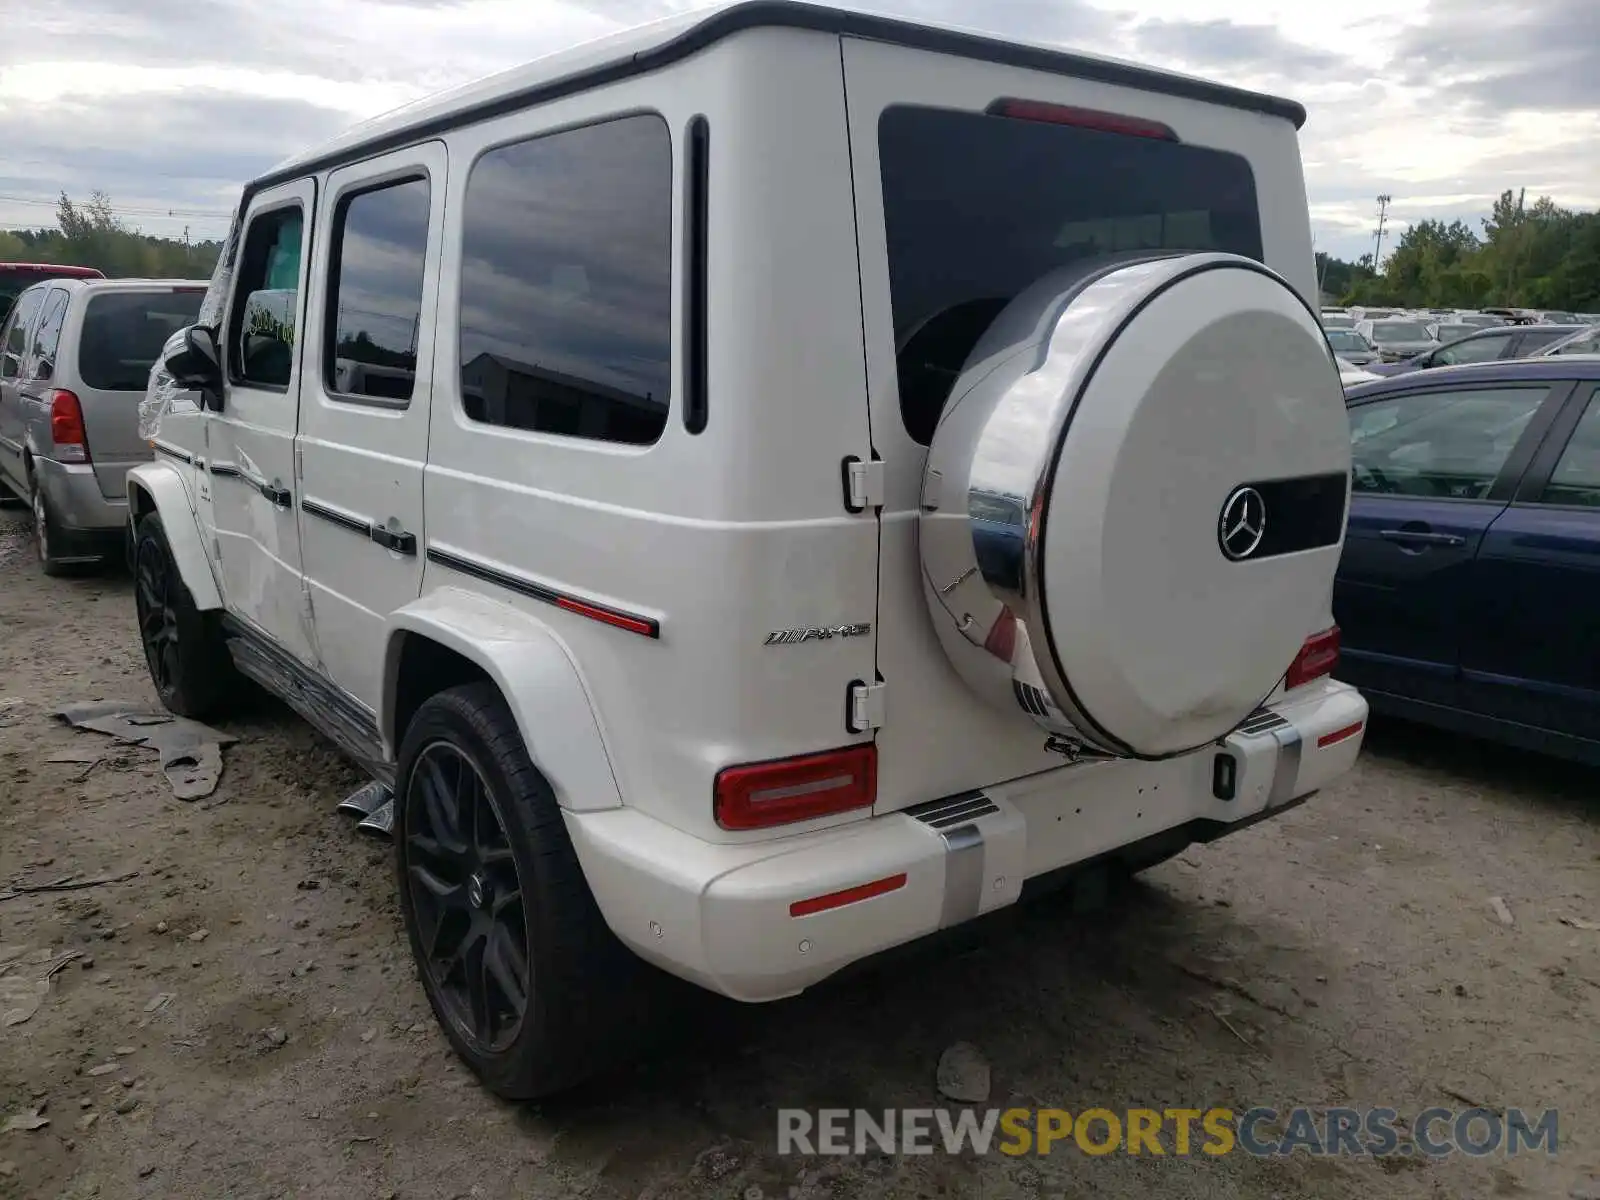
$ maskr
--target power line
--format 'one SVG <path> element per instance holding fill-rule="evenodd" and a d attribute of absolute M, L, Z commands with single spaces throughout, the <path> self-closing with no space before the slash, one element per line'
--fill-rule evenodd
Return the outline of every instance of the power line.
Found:
<path fill-rule="evenodd" d="M 113 203 L 113 209 L 119 215 L 131 215 L 153 217 L 232 219 L 234 209 L 180 207 L 128 206 Z M 5 194 L 0 194 L 0 202 L 21 206 L 40 207 L 54 209 L 59 206 L 59 198 L 54 200 Z"/>

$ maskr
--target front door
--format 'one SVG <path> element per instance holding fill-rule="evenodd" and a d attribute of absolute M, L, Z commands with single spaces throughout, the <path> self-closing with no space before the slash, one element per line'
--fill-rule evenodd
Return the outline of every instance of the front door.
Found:
<path fill-rule="evenodd" d="M 300 348 L 308 250 L 315 203 L 315 182 L 308 179 L 263 191 L 251 200 L 220 340 L 227 378 L 223 408 L 208 423 L 208 457 L 217 548 L 226 600 L 230 613 L 262 632 L 304 664 L 317 663 L 309 603 L 304 588 L 296 497 L 294 449 L 300 390 Z"/>
<path fill-rule="evenodd" d="M 1398 395 L 1382 395 L 1352 407 L 1352 501 L 1344 551 L 1335 585 L 1334 612 L 1342 632 L 1342 677 L 1362 688 L 1455 708 L 1460 702 L 1460 654 L 1470 568 L 1484 532 L 1505 508 L 1526 459 L 1531 425 L 1552 392 L 1548 383 L 1529 386 L 1487 384 L 1421 388 Z"/>
<path fill-rule="evenodd" d="M 423 572 L 423 470 L 427 455 L 439 258 L 446 185 L 444 145 L 433 142 L 337 171 L 328 178 L 320 227 L 328 231 L 316 250 L 300 427 L 302 552 L 323 663 L 333 682 L 375 714 L 379 707 L 388 616 L 418 596 Z"/>

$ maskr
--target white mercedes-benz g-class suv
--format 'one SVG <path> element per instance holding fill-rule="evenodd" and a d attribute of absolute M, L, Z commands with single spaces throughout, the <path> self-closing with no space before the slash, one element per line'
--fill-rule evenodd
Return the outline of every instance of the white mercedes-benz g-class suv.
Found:
<path fill-rule="evenodd" d="M 1029 880 L 1091 862 L 1132 871 L 1286 809 L 1352 767 L 1367 705 L 1329 675 L 1338 653 L 1329 604 L 1346 512 L 1351 451 L 1339 375 L 1319 325 L 1294 103 L 1111 61 L 807 5 L 767 0 L 679 18 L 574 50 L 379 118 L 249 184 L 199 324 L 172 340 L 147 402 L 156 461 L 129 473 L 139 625 L 160 698 L 177 714 L 213 714 L 250 678 L 282 697 L 393 789 L 393 850 L 404 918 L 428 996 L 453 1045 L 493 1090 L 510 1097 L 543 1094 L 587 1075 L 629 1043 L 661 971 L 745 1002 L 791 996 L 855 961 L 1015 903 Z"/>

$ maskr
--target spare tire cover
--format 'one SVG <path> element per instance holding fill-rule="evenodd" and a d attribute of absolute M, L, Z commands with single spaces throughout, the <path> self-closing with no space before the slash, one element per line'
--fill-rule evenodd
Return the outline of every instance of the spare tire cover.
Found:
<path fill-rule="evenodd" d="M 1025 712 L 1048 731 L 1109 754 L 1153 759 L 1192 750 L 1229 733 L 1272 692 L 1307 637 L 1326 623 L 1348 504 L 1351 443 L 1339 375 L 1319 322 L 1291 285 L 1252 259 L 1208 252 L 1062 269 L 1011 300 L 969 355 L 931 439 L 919 538 L 926 595 L 945 650 L 968 683 L 993 702 Z"/>

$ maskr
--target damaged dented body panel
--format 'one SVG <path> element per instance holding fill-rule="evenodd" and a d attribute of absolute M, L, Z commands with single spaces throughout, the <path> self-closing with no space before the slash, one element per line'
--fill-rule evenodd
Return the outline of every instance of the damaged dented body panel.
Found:
<path fill-rule="evenodd" d="M 793 995 L 857 961 L 1016 902 L 1026 884 L 1089 864 L 1129 872 L 1279 813 L 1350 769 L 1363 739 L 1366 702 L 1331 676 L 1339 646 L 1329 607 L 1348 501 L 1350 450 L 1340 379 L 1316 318 L 1296 104 L 1123 64 L 802 4 L 757 2 L 673 19 L 568 52 L 381 118 L 251 183 L 199 323 L 170 342 L 143 412 L 158 458 L 129 474 L 141 627 L 162 702 L 195 718 L 224 708 L 244 676 L 273 690 L 368 768 L 376 782 L 342 807 L 392 836 L 402 913 L 430 1002 L 457 1052 L 500 1095 L 533 1097 L 566 1087 L 636 1048 L 681 980 L 748 1002 Z M 151 641 L 170 608 L 178 636 Z"/>

